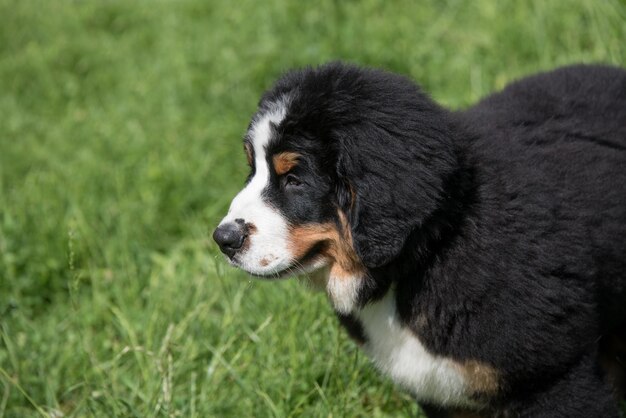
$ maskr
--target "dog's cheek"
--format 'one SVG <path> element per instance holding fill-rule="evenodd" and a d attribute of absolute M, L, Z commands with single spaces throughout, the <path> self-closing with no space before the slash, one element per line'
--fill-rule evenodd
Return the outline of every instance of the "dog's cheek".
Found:
<path fill-rule="evenodd" d="M 350 231 L 346 223 L 345 217 L 340 211 L 340 218 L 342 226 L 340 231 L 335 223 L 330 222 L 324 223 L 309 224 L 298 226 L 289 226 L 288 247 L 294 260 L 301 260 L 307 256 L 313 249 L 317 250 L 319 256 L 324 258 L 332 264 L 331 272 L 342 278 L 353 276 L 358 272 L 363 272 L 363 267 L 352 245 Z"/>
<path fill-rule="evenodd" d="M 341 313 L 348 313 L 356 307 L 359 293 L 365 274 L 365 269 L 353 248 L 349 225 L 344 214 L 339 211 L 340 228 L 335 223 L 311 224 L 302 226 L 290 227 L 289 240 L 289 247 L 295 260 L 301 260 L 309 254 L 311 250 L 318 246 L 320 252 L 315 256 L 323 259 L 328 267 L 328 271 L 325 275 L 327 292 L 336 310 Z"/>
<path fill-rule="evenodd" d="M 337 233 L 335 228 L 328 222 L 323 224 L 309 224 L 301 226 L 292 226 L 289 228 L 288 247 L 294 260 L 301 260 L 317 245 L 331 246 L 333 242 L 337 240 Z M 326 249 L 322 249 L 322 256 L 328 256 Z"/>

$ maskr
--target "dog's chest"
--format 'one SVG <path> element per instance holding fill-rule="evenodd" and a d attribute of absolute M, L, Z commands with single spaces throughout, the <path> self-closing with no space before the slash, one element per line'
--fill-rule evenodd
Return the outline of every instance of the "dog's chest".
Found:
<path fill-rule="evenodd" d="M 467 396 L 468 390 L 463 373 L 451 360 L 431 354 L 425 348 L 415 334 L 401 324 L 397 314 L 395 300 L 395 293 L 391 289 L 384 298 L 363 308 L 355 313 L 363 328 L 366 338 L 366 342 L 363 346 L 364 350 L 382 372 L 387 375 L 396 383 L 406 388 L 420 401 L 432 402 L 441 405 L 471 406 L 474 402 Z"/>

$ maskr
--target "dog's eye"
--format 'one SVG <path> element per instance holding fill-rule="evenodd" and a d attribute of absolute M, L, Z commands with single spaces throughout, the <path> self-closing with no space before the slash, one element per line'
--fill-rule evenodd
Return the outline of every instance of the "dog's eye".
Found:
<path fill-rule="evenodd" d="M 285 178 L 285 186 L 288 187 L 298 187 L 302 185 L 302 182 L 296 176 L 292 174 L 288 174 Z"/>

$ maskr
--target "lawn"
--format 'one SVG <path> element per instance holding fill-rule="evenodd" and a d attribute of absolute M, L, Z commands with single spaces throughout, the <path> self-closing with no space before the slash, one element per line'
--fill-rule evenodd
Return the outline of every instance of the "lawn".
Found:
<path fill-rule="evenodd" d="M 293 280 L 263 283 L 227 266 L 209 235 L 247 175 L 241 139 L 261 92 L 285 69 L 338 59 L 390 69 L 414 77 L 437 100 L 453 108 L 464 106 L 526 74 L 574 62 L 626 63 L 626 4 L 625 0 L 535 1 L 317 1 L 120 1 L 0 0 L 0 417 L 297 417 L 396 417 L 420 414 L 409 397 L 378 375 L 338 325 L 324 295 L 312 293 Z"/>

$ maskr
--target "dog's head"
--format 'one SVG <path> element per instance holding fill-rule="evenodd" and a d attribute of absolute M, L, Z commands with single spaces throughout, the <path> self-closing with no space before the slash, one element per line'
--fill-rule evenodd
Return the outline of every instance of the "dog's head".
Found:
<path fill-rule="evenodd" d="M 370 268 L 383 266 L 399 255 L 408 237 L 435 209 L 443 193 L 443 182 L 453 168 L 455 159 L 446 126 L 446 114 L 429 99 L 408 79 L 390 73 L 334 63 L 317 68 L 291 72 L 282 77 L 262 98 L 244 139 L 244 147 L 250 167 L 250 174 L 246 186 L 234 199 L 227 214 L 214 233 L 215 239 L 232 264 L 256 276 L 273 277 L 327 269 L 331 276 L 340 276 L 352 281 Z"/>

